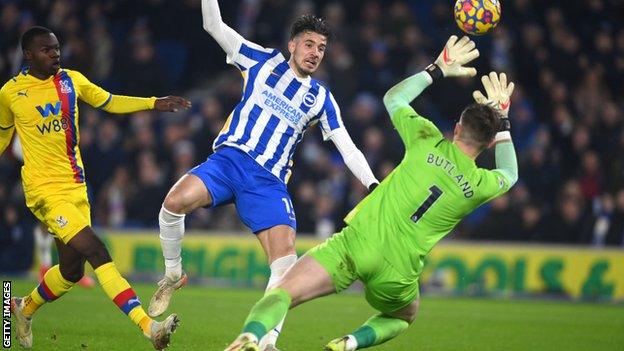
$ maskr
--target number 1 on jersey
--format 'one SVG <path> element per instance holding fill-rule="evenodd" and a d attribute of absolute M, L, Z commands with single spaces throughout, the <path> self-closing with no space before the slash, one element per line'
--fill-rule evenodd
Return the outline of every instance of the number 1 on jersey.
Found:
<path fill-rule="evenodd" d="M 425 213 L 437 200 L 442 194 L 442 190 L 435 185 L 433 185 L 428 189 L 431 193 L 429 196 L 416 211 L 411 217 L 412 222 L 417 222 Z"/>

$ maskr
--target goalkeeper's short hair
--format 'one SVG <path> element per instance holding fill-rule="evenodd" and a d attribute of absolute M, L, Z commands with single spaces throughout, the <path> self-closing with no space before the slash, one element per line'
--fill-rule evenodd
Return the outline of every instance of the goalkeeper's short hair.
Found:
<path fill-rule="evenodd" d="M 462 128 L 461 137 L 465 140 L 472 142 L 481 150 L 485 149 L 493 140 L 500 127 L 500 114 L 492 107 L 485 104 L 474 103 L 469 105 L 462 111 L 460 121 Z"/>

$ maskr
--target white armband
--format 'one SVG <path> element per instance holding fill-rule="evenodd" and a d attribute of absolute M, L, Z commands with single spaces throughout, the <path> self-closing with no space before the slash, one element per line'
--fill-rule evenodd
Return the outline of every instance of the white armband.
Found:
<path fill-rule="evenodd" d="M 511 141 L 512 139 L 511 135 L 509 131 L 501 131 L 503 132 L 498 132 L 495 136 L 494 142 L 506 141 Z"/>

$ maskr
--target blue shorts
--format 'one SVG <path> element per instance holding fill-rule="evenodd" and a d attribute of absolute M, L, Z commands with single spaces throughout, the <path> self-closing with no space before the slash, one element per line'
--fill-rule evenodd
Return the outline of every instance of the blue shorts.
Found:
<path fill-rule="evenodd" d="M 221 147 L 203 163 L 195 167 L 188 172 L 200 178 L 204 183 L 212 198 L 211 208 L 230 203 L 235 203 L 238 214 L 243 223 L 256 234 L 261 231 L 279 225 L 290 225 L 296 232 L 296 221 L 295 214 L 291 199 L 287 191 L 286 185 L 256 162 L 253 158 L 241 150 L 231 147 Z"/>

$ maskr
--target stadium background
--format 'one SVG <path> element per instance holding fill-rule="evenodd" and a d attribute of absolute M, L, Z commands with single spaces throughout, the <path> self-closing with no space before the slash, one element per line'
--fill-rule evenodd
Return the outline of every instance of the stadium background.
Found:
<path fill-rule="evenodd" d="M 484 288 L 498 291 L 605 299 L 624 298 L 624 51 L 624 4 L 618 0 L 556 1 L 504 0 L 502 22 L 492 34 L 475 39 L 481 54 L 476 65 L 481 74 L 494 70 L 507 72 L 517 84 L 511 111 L 512 132 L 519 159 L 520 180 L 510 193 L 484 206 L 462 222 L 433 256 L 430 272 L 432 290 L 446 282 L 456 291 L 478 293 Z M 94 223 L 109 242 L 125 274 L 157 273 L 162 266 L 157 238 L 157 214 L 167 189 L 185 172 L 211 154 L 211 144 L 233 106 L 240 100 L 241 78 L 234 68 L 226 65 L 224 53 L 201 26 L 200 0 L 149 0 L 142 1 L 0 0 L 0 78 L 4 83 L 22 67 L 19 33 L 34 24 L 52 27 L 62 43 L 62 66 L 78 70 L 113 93 L 144 96 L 175 94 L 189 97 L 194 105 L 190 111 L 176 114 L 146 112 L 117 117 L 82 105 L 80 124 L 82 153 L 88 182 Z M 316 76 L 330 86 L 341 108 L 346 127 L 381 180 L 400 161 L 403 149 L 380 100 L 390 86 L 431 63 L 449 35 L 459 33 L 451 17 L 451 1 L 330 1 L 246 0 L 219 2 L 224 20 L 247 38 L 265 46 L 284 48 L 290 21 L 301 13 L 310 12 L 326 16 L 336 35 Z M 300 239 L 309 234 L 322 239 L 340 227 L 344 216 L 367 192 L 345 167 L 336 150 L 313 128 L 299 146 L 289 187 L 296 210 Z M 187 240 L 185 259 L 191 262 L 189 269 L 201 276 L 228 278 L 250 284 L 266 277 L 264 259 L 251 235 L 235 239 L 202 235 L 209 233 L 247 233 L 231 206 L 209 211 L 201 209 L 187 217 L 187 228 L 199 235 Z M 32 230 L 35 220 L 25 207 L 19 176 L 20 162 L 8 150 L 0 160 L 0 271 L 24 271 L 32 267 Z M 479 83 L 479 79 L 448 80 L 435 85 L 415 101 L 416 110 L 433 120 L 447 134 Z M 477 161 L 481 166 L 493 167 L 493 152 L 487 152 Z M 517 242 L 494 246 L 493 241 Z M 313 243 L 302 240 L 301 249 Z M 457 274 L 445 274 L 444 266 Z"/>

